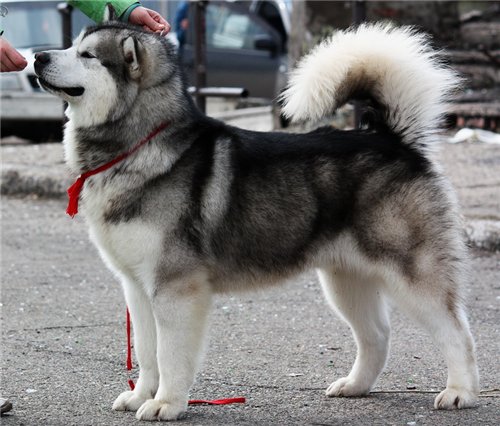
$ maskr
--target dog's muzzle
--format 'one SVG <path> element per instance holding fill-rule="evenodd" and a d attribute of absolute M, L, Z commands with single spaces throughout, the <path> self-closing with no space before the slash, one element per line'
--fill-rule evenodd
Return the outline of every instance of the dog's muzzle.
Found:
<path fill-rule="evenodd" d="M 42 77 L 44 68 L 51 62 L 51 56 L 49 52 L 39 52 L 35 54 L 34 69 L 39 81 L 40 85 L 45 89 L 52 92 L 63 92 L 68 95 L 72 97 L 76 97 L 81 96 L 84 92 L 84 88 L 79 86 L 77 87 L 59 87 L 52 84 L 47 81 Z"/>

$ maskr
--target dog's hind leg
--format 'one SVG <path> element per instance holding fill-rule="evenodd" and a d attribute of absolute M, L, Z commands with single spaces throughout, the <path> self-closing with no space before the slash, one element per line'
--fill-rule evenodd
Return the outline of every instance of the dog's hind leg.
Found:
<path fill-rule="evenodd" d="M 156 327 L 151 304 L 147 295 L 138 284 L 126 279 L 122 280 L 126 302 L 131 316 L 134 335 L 134 348 L 136 357 L 140 368 L 138 381 L 133 391 L 126 391 L 119 395 L 113 405 L 113 409 L 119 411 L 137 411 L 144 402 L 154 396 L 158 388 L 159 380 L 159 375 L 156 354 Z"/>
<path fill-rule="evenodd" d="M 436 409 L 451 409 L 472 407 L 476 403 L 479 390 L 479 381 L 475 355 L 474 344 L 460 296 L 457 292 L 460 286 L 450 282 L 450 274 L 439 274 L 435 272 L 420 282 L 405 283 L 391 295 L 402 311 L 415 320 L 426 329 L 442 352 L 446 361 L 448 369 L 447 388 L 436 397 L 434 405 Z M 448 288 L 440 285 L 448 282 Z"/>
<path fill-rule="evenodd" d="M 145 402 L 138 410 L 136 416 L 140 420 L 176 420 L 186 411 L 187 407 L 189 390 L 193 382 L 201 357 L 204 339 L 206 333 L 208 314 L 210 309 L 212 292 L 210 284 L 203 275 L 193 275 L 184 279 L 167 283 L 160 283 L 152 299 L 152 303 L 157 332 L 157 358 L 160 375 L 159 387 L 155 397 Z"/>
<path fill-rule="evenodd" d="M 390 334 L 390 327 L 388 311 L 385 299 L 377 284 L 372 282 L 364 282 L 358 277 L 339 271 L 329 271 L 322 269 L 318 273 L 322 287 L 328 300 L 334 309 L 351 327 L 358 349 L 357 356 L 351 371 L 348 376 L 337 380 L 330 385 L 326 392 L 328 396 L 356 396 L 368 394 L 384 367 L 389 350 Z"/>

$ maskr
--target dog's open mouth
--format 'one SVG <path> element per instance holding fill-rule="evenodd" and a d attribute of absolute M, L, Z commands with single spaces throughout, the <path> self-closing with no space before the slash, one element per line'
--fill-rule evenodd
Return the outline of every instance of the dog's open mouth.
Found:
<path fill-rule="evenodd" d="M 40 77 L 38 77 L 39 82 L 42 87 L 50 91 L 57 92 L 63 92 L 72 97 L 76 97 L 80 96 L 84 93 L 85 89 L 82 87 L 58 87 L 53 85 L 49 83 L 45 80 Z"/>

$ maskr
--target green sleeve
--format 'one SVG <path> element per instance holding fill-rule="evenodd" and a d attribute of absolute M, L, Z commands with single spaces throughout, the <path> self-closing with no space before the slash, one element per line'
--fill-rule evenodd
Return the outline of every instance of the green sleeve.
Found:
<path fill-rule="evenodd" d="M 80 9 L 83 13 L 96 22 L 100 22 L 102 21 L 106 4 L 110 3 L 114 8 L 117 14 L 120 18 L 124 17 L 128 18 L 132 9 L 131 6 L 137 6 L 141 4 L 133 0 L 69 0 L 69 4 Z"/>

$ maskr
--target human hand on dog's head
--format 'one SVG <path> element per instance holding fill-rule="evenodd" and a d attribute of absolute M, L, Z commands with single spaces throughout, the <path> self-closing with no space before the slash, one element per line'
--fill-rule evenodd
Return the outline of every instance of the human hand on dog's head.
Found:
<path fill-rule="evenodd" d="M 153 10 L 141 6 L 134 9 L 131 13 L 129 19 L 129 23 L 142 26 L 146 30 L 159 33 L 163 35 L 168 33 L 171 28 L 170 24 L 157 12 Z"/>
<path fill-rule="evenodd" d="M 8 41 L 0 37 L 0 71 L 3 72 L 21 71 L 23 69 L 27 66 L 27 62 L 25 58 L 14 48 L 11 45 Z"/>

